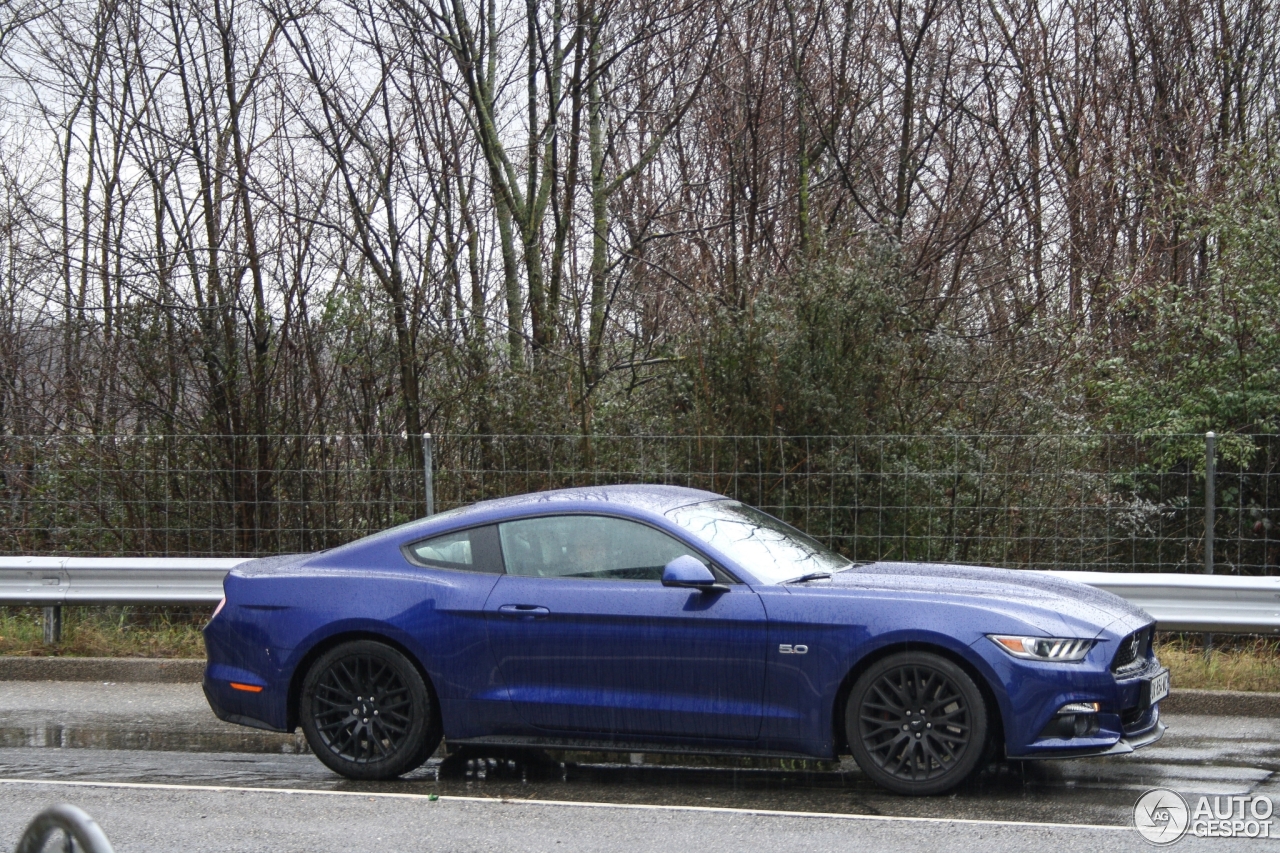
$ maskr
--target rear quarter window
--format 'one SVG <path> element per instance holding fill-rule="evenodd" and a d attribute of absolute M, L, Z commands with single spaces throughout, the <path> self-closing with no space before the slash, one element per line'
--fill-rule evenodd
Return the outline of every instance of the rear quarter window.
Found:
<path fill-rule="evenodd" d="M 495 526 L 489 525 L 449 533 L 417 541 L 404 546 L 402 550 L 408 560 L 417 566 L 494 574 L 501 574 L 505 572 Z"/>

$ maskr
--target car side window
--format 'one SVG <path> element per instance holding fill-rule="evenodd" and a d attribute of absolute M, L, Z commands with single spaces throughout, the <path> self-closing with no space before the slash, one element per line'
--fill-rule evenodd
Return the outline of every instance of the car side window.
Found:
<path fill-rule="evenodd" d="M 660 581 L 666 564 L 677 557 L 687 554 L 704 559 L 672 537 L 642 523 L 612 517 L 584 515 L 545 516 L 499 524 L 500 539 L 508 574 L 516 576 Z"/>
<path fill-rule="evenodd" d="M 485 573 L 501 574 L 504 570 L 495 527 L 490 525 L 450 533 L 412 543 L 404 547 L 404 553 L 411 562 L 422 566 Z"/>

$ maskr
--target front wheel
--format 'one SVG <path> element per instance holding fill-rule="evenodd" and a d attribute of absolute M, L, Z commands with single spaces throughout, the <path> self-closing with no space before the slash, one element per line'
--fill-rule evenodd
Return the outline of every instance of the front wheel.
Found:
<path fill-rule="evenodd" d="M 311 749 L 319 759 L 335 772 L 353 779 L 374 780 L 395 778 L 423 764 L 441 741 L 441 730 L 430 690 L 416 667 L 397 651 L 377 641 L 363 640 L 341 644 L 322 655 L 309 670 L 301 687 L 300 722 Z"/>
<path fill-rule="evenodd" d="M 846 707 L 846 733 L 853 756 L 861 769 L 880 786 L 906 795 L 934 795 L 957 787 L 977 769 L 984 752 L 988 731 L 988 713 L 979 688 L 964 670 L 946 658 L 928 652 L 905 652 L 884 658 L 871 666 L 853 685 Z"/>

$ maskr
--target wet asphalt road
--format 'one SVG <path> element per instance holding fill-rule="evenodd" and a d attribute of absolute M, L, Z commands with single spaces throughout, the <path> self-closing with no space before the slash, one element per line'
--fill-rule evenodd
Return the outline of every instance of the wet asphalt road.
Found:
<path fill-rule="evenodd" d="M 211 716 L 197 685 L 0 682 L 0 851 L 12 846 L 25 823 L 45 804 L 71 801 L 96 816 L 120 852 L 146 850 L 618 850 L 801 850 L 1023 850 L 1046 844 L 1057 850 L 1151 850 L 1132 828 L 1132 804 L 1145 789 L 1167 786 L 1190 799 L 1202 794 L 1264 794 L 1280 805 L 1280 719 L 1171 716 L 1165 741 L 1128 757 L 1000 766 L 952 797 L 909 799 L 886 794 L 863 778 L 851 761 L 826 769 L 779 766 L 667 766 L 655 755 L 552 755 L 536 761 L 479 756 L 438 759 L 395 783 L 355 783 L 336 777 L 305 751 L 299 736 L 276 735 L 222 724 Z M 1173 849 L 1280 850 L 1280 841 L 1185 838 Z"/>

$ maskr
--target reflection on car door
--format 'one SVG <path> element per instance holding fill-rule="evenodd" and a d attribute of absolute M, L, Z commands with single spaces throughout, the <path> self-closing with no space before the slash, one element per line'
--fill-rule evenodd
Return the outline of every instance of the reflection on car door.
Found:
<path fill-rule="evenodd" d="M 762 714 L 766 625 L 765 612 L 757 595 L 745 585 L 733 584 L 726 593 L 662 587 L 661 568 L 674 557 L 693 552 L 665 533 L 630 520 L 580 515 L 544 517 L 505 523 L 499 527 L 507 573 L 498 582 L 486 603 L 490 644 L 519 715 L 532 726 L 560 731 L 749 740 L 758 737 Z"/>

